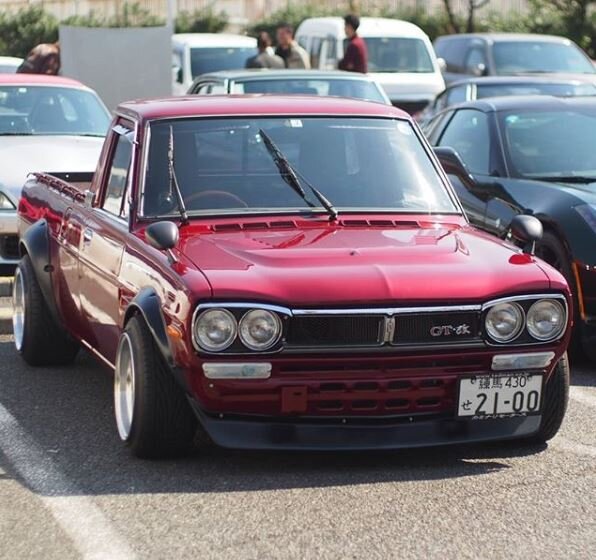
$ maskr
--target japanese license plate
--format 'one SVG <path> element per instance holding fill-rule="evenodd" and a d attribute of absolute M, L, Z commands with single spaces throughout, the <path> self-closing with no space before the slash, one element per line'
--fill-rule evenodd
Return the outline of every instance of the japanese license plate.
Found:
<path fill-rule="evenodd" d="M 460 379 L 459 388 L 458 417 L 495 417 L 538 413 L 540 409 L 543 376 L 538 374 L 514 373 L 516 374 L 499 374 Z"/>

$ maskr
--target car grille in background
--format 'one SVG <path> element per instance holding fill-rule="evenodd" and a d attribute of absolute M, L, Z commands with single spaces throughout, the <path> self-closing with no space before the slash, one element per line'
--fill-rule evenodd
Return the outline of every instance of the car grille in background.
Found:
<path fill-rule="evenodd" d="M 18 259 L 19 255 L 18 244 L 18 235 L 4 235 L 0 237 L 0 256 L 4 259 Z"/>
<path fill-rule="evenodd" d="M 393 105 L 405 111 L 411 115 L 413 115 L 421 111 L 428 105 L 428 101 L 394 101 Z"/>
<path fill-rule="evenodd" d="M 286 348 L 349 347 L 372 347 L 386 344 L 399 345 L 436 344 L 454 344 L 473 341 L 480 339 L 479 314 L 475 311 L 456 312 L 400 313 L 393 316 L 357 314 L 353 315 L 298 315 L 290 318 L 286 335 Z M 387 339 L 387 322 L 394 320 L 394 334 L 391 340 Z"/>

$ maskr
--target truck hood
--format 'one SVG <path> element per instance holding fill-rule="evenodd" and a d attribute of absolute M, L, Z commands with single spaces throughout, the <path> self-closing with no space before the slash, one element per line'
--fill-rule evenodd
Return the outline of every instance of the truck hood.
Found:
<path fill-rule="evenodd" d="M 215 299 L 240 301 L 249 300 L 295 306 L 385 304 L 395 305 L 401 302 L 481 302 L 498 296 L 549 289 L 550 282 L 546 272 L 533 259 L 496 239 L 467 227 L 452 226 L 400 227 L 390 229 L 332 226 L 325 224 L 315 228 L 310 225 L 289 230 L 214 232 L 198 234 L 192 226 L 182 228 L 179 249 L 208 279 Z"/>
<path fill-rule="evenodd" d="M 91 172 L 95 171 L 104 140 L 104 138 L 96 137 L 45 135 L 33 136 L 0 136 L 0 189 L 10 195 L 15 201 L 20 198 L 21 190 L 26 180 L 27 174 L 33 172 Z"/>

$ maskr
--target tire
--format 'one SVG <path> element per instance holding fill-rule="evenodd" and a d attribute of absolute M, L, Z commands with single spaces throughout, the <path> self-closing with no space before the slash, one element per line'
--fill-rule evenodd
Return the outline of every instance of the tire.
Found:
<path fill-rule="evenodd" d="M 533 438 L 535 442 L 544 443 L 551 439 L 556 435 L 562 424 L 567 408 L 569 394 L 570 372 L 568 357 L 565 353 L 557 364 L 554 371 L 546 385 L 544 399 L 542 419 L 539 431 Z"/>
<path fill-rule="evenodd" d="M 55 321 L 51 315 L 37 280 L 30 257 L 25 254 L 16 268 L 13 289 L 13 331 L 15 347 L 28 365 L 35 366 L 51 366 L 72 364 L 79 350 L 79 346 Z"/>
<path fill-rule="evenodd" d="M 197 426 L 197 421 L 184 393 L 163 361 L 155 344 L 152 336 L 142 316 L 136 315 L 129 320 L 119 341 L 114 382 L 114 399 L 116 423 L 120 437 L 138 458 L 163 458 L 181 455 L 190 449 Z"/>

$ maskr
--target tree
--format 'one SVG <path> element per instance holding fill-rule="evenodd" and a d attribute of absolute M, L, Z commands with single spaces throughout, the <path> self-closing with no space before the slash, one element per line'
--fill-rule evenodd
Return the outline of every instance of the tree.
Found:
<path fill-rule="evenodd" d="M 467 14 L 465 18 L 465 32 L 470 33 L 475 32 L 475 17 L 477 11 L 488 4 L 490 0 L 468 0 L 468 7 Z M 452 33 L 458 33 L 462 32 L 462 26 L 451 5 L 451 0 L 443 0 L 444 7 L 448 17 L 449 25 Z"/>

